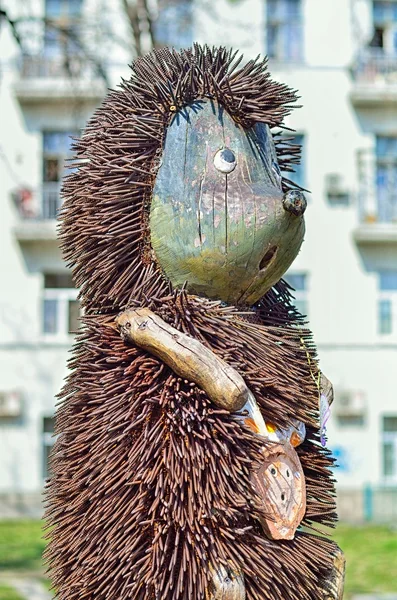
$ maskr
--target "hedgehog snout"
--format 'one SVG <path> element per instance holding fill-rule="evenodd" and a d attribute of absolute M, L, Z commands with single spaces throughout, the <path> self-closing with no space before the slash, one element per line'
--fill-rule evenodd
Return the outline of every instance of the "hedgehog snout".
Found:
<path fill-rule="evenodd" d="M 301 191 L 297 190 L 289 190 L 284 194 L 283 201 L 283 206 L 285 210 L 291 213 L 296 216 L 302 216 L 307 208 L 307 203 L 306 199 L 304 195 Z"/>

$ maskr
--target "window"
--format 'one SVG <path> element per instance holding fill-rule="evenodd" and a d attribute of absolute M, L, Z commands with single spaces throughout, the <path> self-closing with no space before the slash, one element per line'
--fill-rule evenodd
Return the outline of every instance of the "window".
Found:
<path fill-rule="evenodd" d="M 384 271 L 379 273 L 379 287 L 378 310 L 378 330 L 381 335 L 389 334 L 397 333 L 397 271 Z"/>
<path fill-rule="evenodd" d="M 79 76 L 83 63 L 79 56 L 81 49 L 80 39 L 81 35 L 81 17 L 83 0 L 46 0 L 45 5 L 45 13 L 44 48 L 43 52 L 44 58 L 41 64 L 41 75 L 50 77 L 69 76 Z"/>
<path fill-rule="evenodd" d="M 160 45 L 173 46 L 177 48 L 185 48 L 191 46 L 193 42 L 193 27 L 192 4 L 192 0 L 158 0 L 158 17 L 154 24 L 154 28 L 156 40 Z"/>
<path fill-rule="evenodd" d="M 73 17 L 77 17 L 81 15 L 83 0 L 45 0 L 45 14 L 47 19 L 58 19 L 64 17 L 68 18 Z"/>
<path fill-rule="evenodd" d="M 70 333 L 74 333 L 79 328 L 80 308 L 77 298 L 78 293 L 73 284 L 71 276 L 67 274 L 44 274 L 44 281 L 43 304 L 43 332 L 47 338 L 51 340 L 58 339 L 65 339 Z"/>
<path fill-rule="evenodd" d="M 307 273 L 289 272 L 284 277 L 287 282 L 294 290 L 293 295 L 295 298 L 294 304 L 300 314 L 304 316 L 308 315 L 307 283 Z"/>
<path fill-rule="evenodd" d="M 52 219 L 56 218 L 60 205 L 60 189 L 63 176 L 68 172 L 66 159 L 71 157 L 71 149 L 72 141 L 71 136 L 77 137 L 77 132 L 43 131 L 43 176 L 42 215 L 44 219 Z"/>
<path fill-rule="evenodd" d="M 267 53 L 269 57 L 280 61 L 293 62 L 298 62 L 302 60 L 303 56 L 303 29 L 301 0 L 267 0 Z"/>
<path fill-rule="evenodd" d="M 54 436 L 54 417 L 44 417 L 43 420 L 42 436 L 43 446 L 43 476 L 46 480 L 50 475 L 49 460 L 50 453 L 56 439 Z"/>
<path fill-rule="evenodd" d="M 397 415 L 391 416 L 383 416 L 383 422 L 382 443 L 383 449 L 383 474 L 387 482 L 397 482 Z"/>
<path fill-rule="evenodd" d="M 287 135 L 278 136 L 278 140 L 282 141 L 284 139 L 287 144 L 294 145 L 299 145 L 301 148 L 301 154 L 300 163 L 292 165 L 293 171 L 295 172 L 287 171 L 282 171 L 282 175 L 286 178 L 291 180 L 298 185 L 302 187 L 306 187 L 305 168 L 305 138 L 303 134 L 298 134 L 292 135 L 285 134 Z"/>
<path fill-rule="evenodd" d="M 397 2 L 394 0 L 373 0 L 373 12 L 374 34 L 370 45 L 375 48 L 381 48 L 392 54 L 397 53 Z"/>
<path fill-rule="evenodd" d="M 397 222 L 397 137 L 387 136 L 377 136 L 376 141 L 376 180 L 378 213 L 378 220 L 382 222 Z"/>

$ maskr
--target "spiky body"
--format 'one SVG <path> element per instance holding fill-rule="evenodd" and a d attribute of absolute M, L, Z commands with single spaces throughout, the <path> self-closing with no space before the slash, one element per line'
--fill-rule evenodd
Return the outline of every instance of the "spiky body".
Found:
<path fill-rule="evenodd" d="M 304 524 L 332 525 L 335 520 L 330 454 L 318 445 L 318 396 L 315 352 L 309 333 L 292 307 L 287 287 L 282 281 L 254 307 L 231 307 L 172 290 L 152 255 L 149 242 L 147 213 L 166 128 L 172 112 L 199 97 L 215 97 L 243 127 L 261 119 L 273 126 L 281 122 L 295 96 L 284 86 L 271 82 L 262 62 L 231 73 L 232 55 L 221 49 L 196 48 L 180 53 L 164 50 L 134 63 L 132 79 L 110 94 L 76 146 L 78 157 L 86 160 L 67 180 L 61 234 L 65 254 L 72 266 L 86 312 L 84 326 L 77 339 L 69 377 L 57 416 L 57 441 L 52 460 L 53 473 L 47 493 L 47 521 L 52 527 L 47 555 L 53 583 L 61 600 L 86 599 L 198 600 L 209 597 L 212 571 L 222 564 L 242 570 L 248 599 L 316 599 L 322 597 L 335 549 L 333 542 L 299 531 L 293 541 L 277 542 L 265 538 L 258 520 L 258 502 L 250 481 L 250 473 L 260 461 L 263 442 L 229 413 L 216 408 L 195 385 L 181 379 L 157 359 L 138 348 L 127 346 L 113 326 L 115 314 L 125 306 L 147 306 L 176 328 L 200 340 L 241 373 L 257 400 L 265 417 L 281 427 L 296 417 L 305 423 L 308 434 L 298 453 L 306 476 L 307 508 Z M 284 146 L 279 148 L 279 156 L 296 157 L 296 147 L 288 155 Z"/>

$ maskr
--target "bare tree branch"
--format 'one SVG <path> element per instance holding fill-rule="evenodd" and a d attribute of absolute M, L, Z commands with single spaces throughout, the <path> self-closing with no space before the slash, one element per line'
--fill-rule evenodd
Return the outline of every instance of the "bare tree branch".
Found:
<path fill-rule="evenodd" d="M 0 9 L 0 25 L 3 18 L 7 21 L 10 26 L 13 36 L 17 43 L 20 48 L 22 48 L 22 41 L 17 30 L 16 23 L 16 21 L 11 19 L 8 15 L 6 11 L 2 9 Z"/>
<path fill-rule="evenodd" d="M 156 48 L 156 42 L 153 24 L 153 19 L 148 4 L 147 0 L 138 0 L 140 6 L 141 12 L 145 19 L 147 24 L 147 28 L 150 38 L 152 48 Z"/>
<path fill-rule="evenodd" d="M 139 13 L 137 4 L 132 4 L 127 0 L 122 0 L 123 7 L 131 28 L 133 34 L 135 49 L 137 56 L 142 56 L 141 35 L 141 31 L 139 19 Z"/>

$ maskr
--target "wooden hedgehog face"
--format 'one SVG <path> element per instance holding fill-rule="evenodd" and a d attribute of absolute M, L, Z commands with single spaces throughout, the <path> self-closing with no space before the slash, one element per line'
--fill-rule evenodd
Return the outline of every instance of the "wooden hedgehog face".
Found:
<path fill-rule="evenodd" d="M 305 203 L 301 190 L 279 172 L 293 171 L 299 161 L 300 147 L 281 139 L 274 131 L 292 109 L 297 94 L 285 85 L 271 80 L 265 59 L 248 61 L 241 67 L 242 55 L 231 50 L 195 45 L 190 49 L 178 51 L 163 48 L 135 61 L 130 80 L 123 82 L 118 90 L 111 91 L 75 145 L 78 169 L 65 180 L 63 191 L 64 203 L 61 218 L 61 245 L 80 291 L 81 300 L 86 310 L 112 312 L 169 292 L 170 287 L 179 288 L 186 284 L 191 293 L 236 304 L 253 304 L 281 278 L 297 254 L 304 235 L 303 214 Z"/>
<path fill-rule="evenodd" d="M 306 207 L 305 197 L 298 191 L 282 192 L 282 180 L 272 135 L 267 125 L 260 122 L 247 130 L 236 124 L 223 108 L 213 101 L 200 101 L 186 107 L 176 115 L 167 129 L 162 158 L 152 196 L 150 214 L 151 243 L 157 260 L 174 287 L 181 287 L 186 281 L 189 292 L 235 304 L 252 304 L 280 279 L 297 255 L 303 240 L 304 228 L 303 214 Z"/>

